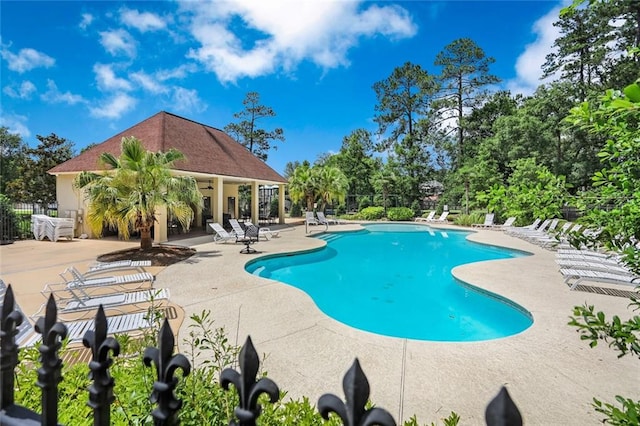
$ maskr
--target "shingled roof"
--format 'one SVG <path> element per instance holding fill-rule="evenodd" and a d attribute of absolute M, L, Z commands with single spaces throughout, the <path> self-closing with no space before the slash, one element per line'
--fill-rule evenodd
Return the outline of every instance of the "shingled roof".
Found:
<path fill-rule="evenodd" d="M 117 156 L 121 155 L 121 141 L 123 137 L 134 136 L 141 140 L 145 148 L 150 151 L 167 151 L 173 147 L 183 153 L 186 158 L 175 163 L 175 169 L 182 171 L 256 180 L 277 183 L 286 183 L 287 180 L 261 160 L 254 156 L 242 145 L 221 130 L 163 111 L 89 149 L 77 156 L 49 170 L 49 174 L 56 174 L 99 170 L 103 168 L 99 165 L 98 158 L 102 153 L 107 152 Z"/>

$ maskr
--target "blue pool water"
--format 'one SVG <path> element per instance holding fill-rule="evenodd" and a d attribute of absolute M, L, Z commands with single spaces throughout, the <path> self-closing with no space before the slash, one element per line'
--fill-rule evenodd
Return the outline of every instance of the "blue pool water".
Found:
<path fill-rule="evenodd" d="M 427 226 L 395 224 L 374 224 L 365 226 L 364 231 L 341 233 L 326 233 L 319 236 L 327 241 L 327 246 L 319 250 L 297 254 L 264 258 L 249 263 L 245 268 L 248 272 L 294 286 L 306 292 L 325 314 L 352 327 L 388 336 L 435 341 L 474 341 L 494 339 L 520 333 L 532 324 L 531 316 L 522 308 L 503 298 L 457 281 L 452 277 L 451 270 L 456 266 L 477 261 L 518 257 L 526 254 L 497 247 L 478 244 L 466 241 L 467 232 L 430 230 Z"/>

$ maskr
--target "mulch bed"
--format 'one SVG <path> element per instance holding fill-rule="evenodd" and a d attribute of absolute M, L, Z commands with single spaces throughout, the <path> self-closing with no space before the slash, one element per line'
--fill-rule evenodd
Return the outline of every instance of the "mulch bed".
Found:
<path fill-rule="evenodd" d="M 109 262 L 121 260 L 148 260 L 152 262 L 152 266 L 168 266 L 184 260 L 196 254 L 196 250 L 188 247 L 178 246 L 155 246 L 148 250 L 142 250 L 138 248 L 127 249 L 108 253 L 98 256 L 97 260 L 101 262 Z"/>

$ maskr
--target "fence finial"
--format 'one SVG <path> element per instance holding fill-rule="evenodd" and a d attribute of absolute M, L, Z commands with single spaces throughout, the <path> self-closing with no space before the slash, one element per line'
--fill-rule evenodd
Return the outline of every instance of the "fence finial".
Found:
<path fill-rule="evenodd" d="M 332 394 L 325 394 L 321 396 L 318 402 L 318 410 L 324 419 L 328 420 L 330 413 L 334 412 L 340 417 L 345 426 L 366 426 L 370 425 L 391 426 L 395 426 L 396 423 L 392 416 L 384 409 L 375 407 L 368 410 L 364 409 L 369 398 L 370 390 L 369 384 L 366 376 L 360 366 L 357 357 L 354 362 L 343 378 L 343 387 L 346 398 L 346 403 L 336 396 Z"/>
<path fill-rule="evenodd" d="M 191 370 L 191 365 L 187 358 L 181 354 L 173 354 L 175 346 L 174 335 L 166 317 L 159 332 L 158 339 L 158 348 L 148 347 L 145 350 L 143 360 L 147 367 L 151 366 L 152 361 L 155 364 L 157 373 L 158 380 L 154 382 L 153 389 L 150 399 L 152 403 L 156 403 L 159 405 L 152 412 L 156 425 L 179 425 L 178 412 L 182 406 L 182 400 L 176 398 L 174 390 L 178 383 L 178 378 L 174 377 L 175 371 L 179 368 L 183 371 L 182 376 L 185 377 L 189 375 Z"/>
<path fill-rule="evenodd" d="M 14 403 L 14 372 L 18 362 L 18 346 L 15 341 L 15 337 L 18 332 L 18 328 L 23 322 L 23 316 L 19 311 L 15 309 L 15 300 L 11 285 L 8 284 L 4 297 L 0 319 L 0 398 L 0 409 L 4 409 Z"/>
<path fill-rule="evenodd" d="M 279 389 L 275 382 L 268 378 L 262 378 L 257 381 L 255 380 L 259 369 L 259 358 L 249 335 L 239 354 L 240 373 L 230 368 L 223 370 L 220 377 L 220 384 L 225 390 L 229 390 L 229 385 L 233 384 L 239 397 L 240 405 L 234 409 L 234 413 L 239 421 L 238 425 L 245 426 L 255 426 L 257 418 L 261 415 L 261 407 L 258 403 L 258 397 L 264 393 L 269 395 L 271 403 L 276 402 L 279 398 Z M 235 421 L 231 421 L 230 425 L 236 425 Z"/>
<path fill-rule="evenodd" d="M 112 337 L 107 337 L 108 329 L 106 316 L 102 305 L 100 305 L 95 317 L 95 330 L 88 330 L 83 337 L 83 345 L 91 349 L 92 355 L 92 359 L 89 364 L 90 371 L 89 376 L 93 381 L 89 388 L 89 400 L 88 405 L 94 410 L 94 425 L 106 425 L 110 424 L 110 405 L 115 399 L 113 393 L 114 381 L 108 370 L 114 361 L 109 355 L 110 351 L 114 357 L 119 355 L 120 351 L 120 346 L 116 339 Z"/>
<path fill-rule="evenodd" d="M 63 324 L 57 321 L 57 309 L 55 299 L 51 293 L 46 306 L 45 316 L 38 319 L 35 325 L 35 330 L 42 335 L 42 344 L 39 346 L 41 366 L 38 370 L 38 379 L 37 384 L 42 390 L 42 425 L 57 425 L 58 394 L 58 390 L 57 386 L 62 379 L 61 371 L 62 367 L 62 361 L 58 354 L 61 347 L 61 342 L 67 337 L 67 327 Z"/>
<path fill-rule="evenodd" d="M 522 417 L 517 407 L 511 398 L 506 388 L 503 386 L 498 394 L 488 405 L 485 412 L 485 419 L 487 426 L 522 426 Z"/>

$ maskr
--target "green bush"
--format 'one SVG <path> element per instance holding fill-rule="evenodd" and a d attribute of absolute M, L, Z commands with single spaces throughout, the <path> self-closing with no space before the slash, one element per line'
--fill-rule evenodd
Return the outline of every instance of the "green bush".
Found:
<path fill-rule="evenodd" d="M 481 213 L 474 213 L 470 214 L 458 214 L 455 218 L 453 222 L 457 225 L 462 226 L 471 226 L 474 224 L 480 224 L 484 222 L 485 215 Z"/>
<path fill-rule="evenodd" d="M 372 204 L 370 197 L 366 196 L 362 196 L 359 201 L 358 206 L 359 211 L 361 211 L 373 205 Z"/>
<path fill-rule="evenodd" d="M 302 209 L 299 203 L 293 203 L 291 207 L 290 213 L 290 217 L 302 217 Z"/>
<path fill-rule="evenodd" d="M 395 207 L 387 209 L 387 219 L 394 221 L 408 221 L 414 219 L 414 212 L 412 209 L 405 207 Z"/>
<path fill-rule="evenodd" d="M 413 212 L 413 216 L 416 217 L 420 216 L 422 213 L 422 208 L 420 203 L 418 200 L 414 200 L 411 205 L 411 209 Z"/>
<path fill-rule="evenodd" d="M 362 220 L 378 220 L 384 217 L 384 207 L 367 207 L 359 212 L 357 216 Z"/>

